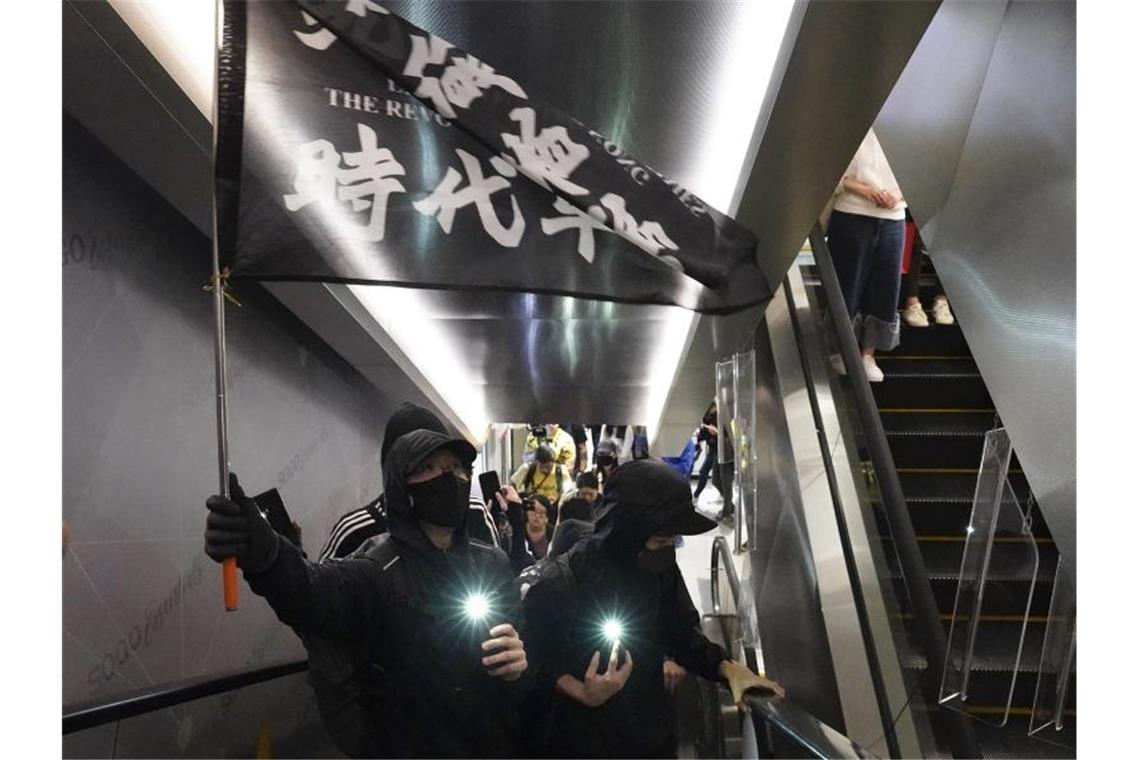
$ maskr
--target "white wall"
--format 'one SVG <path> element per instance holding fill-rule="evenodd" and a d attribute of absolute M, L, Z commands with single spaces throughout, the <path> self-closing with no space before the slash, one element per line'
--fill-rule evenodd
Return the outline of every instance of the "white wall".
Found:
<path fill-rule="evenodd" d="M 217 489 L 211 299 L 202 289 L 209 276 L 209 241 L 74 121 L 65 117 L 63 155 L 63 518 L 71 533 L 63 558 L 63 704 L 104 698 L 135 688 L 302 656 L 298 640 L 243 583 L 239 611 L 223 612 L 220 567 L 203 555 L 204 499 Z M 379 446 L 383 423 L 391 404 L 257 285 L 236 285 L 243 308 L 228 308 L 231 461 L 250 494 L 278 486 L 293 517 L 301 523 L 309 555 L 317 552 L 338 515 L 371 499 L 380 489 Z"/>

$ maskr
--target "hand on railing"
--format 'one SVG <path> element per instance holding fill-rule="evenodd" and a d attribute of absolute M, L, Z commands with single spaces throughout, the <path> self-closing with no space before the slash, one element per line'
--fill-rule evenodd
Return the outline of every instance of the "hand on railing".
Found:
<path fill-rule="evenodd" d="M 760 688 L 770 691 L 781 697 L 785 697 L 785 690 L 780 684 L 765 677 L 754 673 L 742 664 L 731 660 L 723 660 L 719 667 L 720 674 L 727 682 L 732 693 L 734 703 L 744 712 L 748 712 L 749 708 L 744 697 L 745 692 L 751 689 Z"/>

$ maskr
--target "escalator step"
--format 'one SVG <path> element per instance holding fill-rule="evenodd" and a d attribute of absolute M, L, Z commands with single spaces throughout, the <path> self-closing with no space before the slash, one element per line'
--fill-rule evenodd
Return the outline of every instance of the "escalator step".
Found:
<path fill-rule="evenodd" d="M 901 325 L 900 344 L 893 353 L 900 355 L 967 357 L 971 355 L 962 331 L 957 325 L 948 326 L 932 325 L 926 328 L 912 328 L 904 322 Z"/>
<path fill-rule="evenodd" d="M 889 367 L 880 365 L 886 378 L 882 381 L 871 385 L 877 405 L 882 409 L 919 409 L 928 408 L 973 410 L 992 408 L 993 402 L 979 373 L 944 373 L 940 374 L 892 372 Z"/>
<path fill-rule="evenodd" d="M 947 468 L 955 471 L 937 472 L 932 469 L 920 470 L 913 468 L 902 468 L 898 475 L 903 492 L 908 502 L 915 501 L 954 501 L 972 503 L 975 491 L 977 479 L 976 470 L 970 471 Z M 1023 504 L 1027 501 L 1030 494 L 1027 481 L 1022 473 L 1011 472 L 1009 478 L 1016 495 Z"/>
<path fill-rule="evenodd" d="M 1010 581 L 989 583 L 983 596 L 981 611 L 983 615 L 1011 616 L 1015 619 L 1020 619 L 1024 616 L 1026 608 L 1026 598 L 1029 593 L 1029 581 Z M 937 607 L 942 615 L 949 615 L 953 612 L 958 585 L 956 578 L 931 578 L 931 586 Z M 1049 610 L 1049 604 L 1052 591 L 1052 577 L 1046 576 L 1033 586 L 1029 609 L 1031 615 L 1046 616 Z M 906 590 L 901 574 L 894 579 L 895 593 L 901 598 L 905 598 Z"/>
<path fill-rule="evenodd" d="M 923 534 L 940 535 L 963 534 L 969 524 L 972 510 L 972 501 L 912 501 L 907 499 L 908 512 L 915 528 Z M 1050 538 L 1047 526 L 1035 508 L 1031 513 L 1033 535 L 1042 538 Z M 889 530 L 881 503 L 874 501 L 873 506 L 881 535 L 889 535 Z"/>
<path fill-rule="evenodd" d="M 995 411 L 991 409 L 983 409 L 979 411 L 967 411 L 955 410 L 947 412 L 928 412 L 921 409 L 894 412 L 880 410 L 880 417 L 885 431 L 888 435 L 895 434 L 917 433 L 972 436 L 984 437 L 985 433 L 995 427 Z"/>
<path fill-rule="evenodd" d="M 886 437 L 896 466 L 903 468 L 919 468 L 936 464 L 946 467 L 976 467 L 980 464 L 984 443 L 984 436 L 975 434 L 927 432 L 887 432 Z"/>

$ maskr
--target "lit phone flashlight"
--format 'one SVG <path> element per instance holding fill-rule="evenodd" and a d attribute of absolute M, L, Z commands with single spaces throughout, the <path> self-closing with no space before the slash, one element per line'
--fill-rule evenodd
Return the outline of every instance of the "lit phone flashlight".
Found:
<path fill-rule="evenodd" d="M 609 645 L 602 658 L 603 672 L 608 671 L 610 654 L 616 647 L 617 653 L 617 663 L 619 667 L 625 658 L 625 651 L 621 644 L 625 632 L 623 624 L 615 618 L 608 618 L 602 622 L 602 636 Z"/>
<path fill-rule="evenodd" d="M 480 592 L 476 592 L 469 595 L 464 602 L 464 613 L 468 620 L 474 623 L 479 623 L 485 620 L 490 610 L 490 604 L 486 595 Z"/>
<path fill-rule="evenodd" d="M 477 652 L 482 665 L 482 658 L 496 654 L 499 650 L 486 651 L 482 649 L 482 643 L 490 638 L 487 620 L 491 612 L 491 604 L 489 596 L 482 592 L 474 592 L 467 596 L 463 604 L 463 615 L 471 623 Z M 494 669 L 483 665 L 484 670 Z"/>

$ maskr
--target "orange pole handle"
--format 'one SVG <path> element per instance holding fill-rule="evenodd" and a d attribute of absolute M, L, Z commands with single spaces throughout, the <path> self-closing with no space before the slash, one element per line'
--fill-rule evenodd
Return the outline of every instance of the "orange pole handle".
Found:
<path fill-rule="evenodd" d="M 223 560 L 223 578 L 224 600 L 226 611 L 236 611 L 238 604 L 238 588 L 236 559 L 232 557 Z"/>

